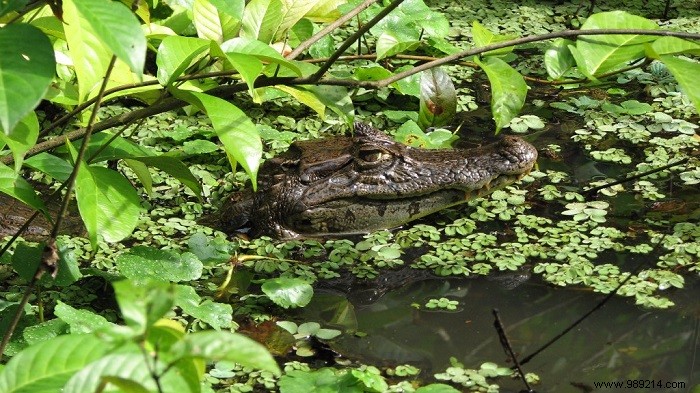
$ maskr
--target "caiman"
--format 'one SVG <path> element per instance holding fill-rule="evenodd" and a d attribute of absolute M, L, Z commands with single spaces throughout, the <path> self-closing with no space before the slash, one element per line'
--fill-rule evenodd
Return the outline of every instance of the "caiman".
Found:
<path fill-rule="evenodd" d="M 435 212 L 470 200 L 518 180 L 530 171 L 537 158 L 537 151 L 532 145 L 518 137 L 507 136 L 492 144 L 472 149 L 422 149 L 410 147 L 394 141 L 384 133 L 366 124 L 356 123 L 354 137 L 341 136 L 293 143 L 288 151 L 263 163 L 258 174 L 258 192 L 249 190 L 234 193 L 226 199 L 213 224 L 231 235 L 247 227 L 251 236 L 266 235 L 281 239 L 337 237 L 396 227 Z"/>

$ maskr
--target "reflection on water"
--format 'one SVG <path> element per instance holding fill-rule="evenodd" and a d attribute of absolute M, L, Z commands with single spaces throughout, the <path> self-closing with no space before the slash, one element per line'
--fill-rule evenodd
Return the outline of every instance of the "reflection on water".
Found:
<path fill-rule="evenodd" d="M 307 308 L 304 318 L 329 324 L 340 321 L 347 328 L 355 328 L 368 336 L 360 338 L 347 333 L 333 345 L 334 349 L 351 358 L 386 366 L 410 363 L 420 367 L 424 378 L 449 367 L 449 358 L 454 357 L 469 368 L 478 368 L 485 360 L 507 365 L 507 359 L 493 327 L 492 308 L 498 308 L 514 349 L 520 358 L 528 355 L 594 306 L 604 295 L 575 289 L 557 288 L 531 281 L 512 289 L 498 281 L 481 278 L 458 280 L 428 280 L 414 283 L 388 293 L 374 303 L 349 306 L 355 302 L 352 295 L 317 294 L 313 304 Z M 682 305 L 670 311 L 643 310 L 635 306 L 631 300 L 616 297 L 554 345 L 524 366 L 524 371 L 538 373 L 542 382 L 537 388 L 537 392 L 639 391 L 619 389 L 594 389 L 594 382 L 607 382 L 637 379 L 685 383 L 685 389 L 644 389 L 640 391 L 687 391 L 691 385 L 700 383 L 700 353 L 698 347 L 698 297 L 700 285 L 696 279 L 686 289 L 675 294 L 686 298 L 673 299 Z M 460 309 L 454 312 L 435 312 L 424 310 L 428 298 L 447 297 L 460 302 Z M 517 391 L 523 387 L 517 381 L 499 380 L 503 392 Z M 412 302 L 422 306 L 421 312 L 412 307 Z"/>

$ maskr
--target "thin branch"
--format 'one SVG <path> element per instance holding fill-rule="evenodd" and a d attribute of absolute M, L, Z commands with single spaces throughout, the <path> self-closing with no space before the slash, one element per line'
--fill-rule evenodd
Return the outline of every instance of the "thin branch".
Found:
<path fill-rule="evenodd" d="M 534 42 L 547 40 L 556 38 L 573 37 L 589 35 L 644 35 L 667 36 L 689 39 L 700 40 L 700 34 L 692 33 L 657 30 L 637 29 L 590 29 L 586 30 L 567 30 L 538 35 L 529 36 L 493 44 L 460 52 L 431 62 L 429 62 L 376 82 L 378 88 L 386 87 L 392 83 L 431 68 L 445 64 L 450 63 L 462 58 L 502 48 Z"/>
<path fill-rule="evenodd" d="M 494 326 L 496 330 L 499 337 L 500 342 L 506 354 L 510 357 L 514 364 L 514 366 L 527 389 L 526 392 L 534 392 L 527 380 L 519 362 L 506 333 L 503 325 L 500 319 L 499 311 L 497 309 L 493 309 L 492 312 L 494 316 Z"/>
<path fill-rule="evenodd" d="M 330 57 L 328 61 L 321 66 L 317 72 L 311 76 L 312 83 L 321 79 L 321 78 L 347 49 L 371 28 L 379 22 L 402 3 L 405 0 L 394 0 L 386 7 L 381 11 L 372 19 L 364 25 L 359 28 L 356 32 L 346 39 L 334 53 Z"/>
<path fill-rule="evenodd" d="M 303 52 L 317 42 L 323 37 L 329 34 L 336 29 L 373 4 L 377 2 L 377 0 L 365 0 L 364 2 L 356 7 L 347 14 L 342 16 L 308 39 L 300 44 L 291 52 L 285 57 L 289 60 L 294 60 Z"/>

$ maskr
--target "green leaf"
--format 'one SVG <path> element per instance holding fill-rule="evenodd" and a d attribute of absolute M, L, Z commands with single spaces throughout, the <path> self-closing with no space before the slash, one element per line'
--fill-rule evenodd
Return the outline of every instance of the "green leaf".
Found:
<path fill-rule="evenodd" d="M 574 66 L 575 60 L 568 47 L 574 43 L 570 40 L 562 39 L 558 39 L 553 42 L 551 47 L 546 50 L 544 57 L 545 66 L 549 77 L 555 80 L 562 78 L 565 73 Z"/>
<path fill-rule="evenodd" d="M 420 85 L 421 91 L 420 95 L 419 124 L 423 130 L 432 127 L 439 127 L 450 123 L 456 114 L 457 100 L 455 87 L 450 77 L 442 68 L 437 67 L 425 71 L 422 73 Z"/>
<path fill-rule="evenodd" d="M 221 45 L 221 49 L 227 54 L 237 53 L 240 54 L 244 54 L 253 56 L 264 62 L 279 65 L 291 71 L 297 76 L 301 76 L 302 72 L 298 65 L 285 59 L 281 54 L 271 47 L 258 40 L 242 37 L 238 37 L 227 41 Z"/>
<path fill-rule="evenodd" d="M 414 393 L 458 393 L 460 391 L 451 386 L 444 384 L 435 383 L 435 384 L 426 385 L 419 388 Z"/>
<path fill-rule="evenodd" d="M 191 190 L 199 197 L 201 197 L 201 186 L 196 178 L 185 164 L 179 159 L 173 157 L 163 156 L 143 156 L 139 157 L 131 157 L 131 159 L 139 161 L 149 166 L 155 167 L 169 174 Z"/>
<path fill-rule="evenodd" d="M 116 265 L 120 273 L 129 278 L 134 279 L 145 278 L 157 281 L 170 282 L 175 282 L 196 280 L 201 277 L 203 266 L 200 260 L 193 254 L 188 252 L 182 253 L 170 250 L 160 250 L 145 246 L 137 246 L 132 248 L 128 251 L 119 255 L 116 260 Z"/>
<path fill-rule="evenodd" d="M 404 28 L 401 26 L 395 26 L 398 28 L 389 29 L 385 30 L 379 37 L 376 44 L 377 60 L 380 60 L 403 52 L 412 50 L 416 48 L 420 45 L 419 36 L 419 32 L 414 29 Z"/>
<path fill-rule="evenodd" d="M 524 104 L 527 92 L 527 86 L 522 75 L 501 59 L 494 57 L 487 57 L 483 61 L 476 59 L 477 64 L 485 71 L 491 85 L 492 98 L 491 101 L 491 108 L 496 124 L 496 134 L 515 117 L 520 111 Z"/>
<path fill-rule="evenodd" d="M 162 372 L 165 366 L 162 362 L 157 362 L 153 365 L 148 363 L 149 359 L 140 352 L 111 354 L 89 364 L 72 377 L 61 391 L 63 393 L 80 393 L 101 391 L 100 387 L 103 383 L 103 379 L 108 378 L 114 381 L 123 380 L 117 384 L 125 387 L 124 381 L 130 381 L 129 386 L 141 386 L 134 391 L 158 391 L 160 386 L 162 391 L 175 392 L 187 392 L 191 390 L 184 376 L 172 369 L 160 376 L 158 386 L 151 373 L 151 367 L 157 367 L 158 372 Z"/>
<path fill-rule="evenodd" d="M 243 5 L 241 1 L 232 2 L 228 7 L 226 1 L 218 1 L 214 2 L 206 0 L 195 0 L 192 8 L 193 22 L 197 31 L 198 37 L 220 43 L 237 35 L 240 27 L 241 17 L 243 9 Z M 219 7 L 226 6 L 227 13 L 222 11 Z M 233 13 L 237 14 L 237 16 L 231 15 Z"/>
<path fill-rule="evenodd" d="M 270 43 L 273 39 L 277 31 L 277 27 L 281 24 L 283 18 L 282 9 L 283 6 L 281 0 L 252 0 L 246 5 L 243 16 L 240 36 L 248 38 L 256 39 L 265 43 Z"/>
<path fill-rule="evenodd" d="M 348 393 L 360 393 L 365 391 L 355 378 L 346 371 L 337 371 L 331 368 L 323 368 L 316 371 L 309 371 L 295 370 L 287 372 L 279 380 L 280 393 L 335 393 L 339 392 Z"/>
<path fill-rule="evenodd" d="M 49 340 L 59 336 L 64 335 L 69 333 L 69 326 L 64 322 L 59 319 L 53 319 L 48 321 L 42 322 L 36 325 L 26 327 L 22 332 L 22 336 L 28 345 L 32 346 Z"/>
<path fill-rule="evenodd" d="M 214 264 L 224 262 L 230 259 L 231 256 L 228 250 L 228 243 L 226 240 L 219 238 L 213 238 L 213 239 L 202 233 L 193 234 L 188 241 L 188 246 L 191 252 L 197 256 L 202 262 L 209 264 Z"/>
<path fill-rule="evenodd" d="M 202 300 L 200 296 L 195 291 L 191 286 L 177 285 L 176 292 L 175 305 L 181 308 L 183 312 L 208 324 L 215 330 L 226 329 L 231 328 L 233 310 L 231 305 L 222 303 L 215 302 L 209 299 Z"/>
<path fill-rule="evenodd" d="M 277 363 L 264 346 L 253 340 L 240 334 L 223 331 L 203 331 L 186 335 L 182 341 L 173 346 L 172 353 L 179 353 L 181 357 L 193 357 L 200 358 L 210 361 L 229 361 L 238 363 L 245 367 L 254 368 L 271 372 L 277 376 L 281 373 Z"/>
<path fill-rule="evenodd" d="M 309 303 L 313 295 L 313 289 L 310 284 L 303 280 L 298 278 L 284 278 L 283 277 L 266 280 L 262 285 L 262 291 L 276 304 L 284 308 L 295 307 L 304 307 Z"/>
<path fill-rule="evenodd" d="M 112 283 L 120 309 L 123 318 L 127 325 L 135 329 L 138 335 L 146 331 L 157 321 L 173 308 L 174 302 L 174 286 L 160 281 L 155 281 L 146 279 L 142 280 L 124 280 Z"/>
<path fill-rule="evenodd" d="M 15 171 L 19 172 L 23 163 L 24 156 L 29 149 L 34 146 L 37 140 L 39 132 L 39 127 L 38 120 L 34 112 L 30 112 L 27 116 L 18 123 L 13 131 L 8 135 L 0 132 L 0 139 L 11 149 L 14 159 Z"/>
<path fill-rule="evenodd" d="M 235 162 L 239 162 L 249 175 L 255 189 L 258 169 L 262 155 L 262 143 L 257 129 L 245 113 L 232 104 L 220 98 L 214 97 L 203 93 L 178 91 L 177 95 L 205 111 L 211 120 L 213 128 L 224 146 L 229 158 L 233 157 L 232 165 L 235 169 Z"/>
<path fill-rule="evenodd" d="M 60 301 L 58 301 L 55 307 L 54 312 L 55 315 L 70 326 L 71 333 L 89 333 L 109 327 L 116 326 L 105 318 L 91 311 L 82 309 L 77 309 Z"/>
<path fill-rule="evenodd" d="M 16 23 L 4 26 L 0 30 L 0 131 L 7 135 L 11 134 L 17 124 L 29 114 L 39 103 L 44 97 L 53 79 L 55 71 L 55 63 L 52 45 L 48 38 L 42 31 L 35 27 L 27 24 Z M 16 134 L 15 139 L 24 139 Z"/>
<path fill-rule="evenodd" d="M 45 216 L 48 216 L 46 208 L 42 200 L 38 197 L 30 184 L 16 173 L 13 169 L 1 163 L 0 164 L 0 192 L 7 194 L 37 210 L 44 212 Z"/>
<path fill-rule="evenodd" d="M 141 208 L 138 194 L 129 181 L 119 173 L 105 167 L 92 166 L 82 163 L 76 179 L 75 191 L 79 211 L 84 222 L 94 248 L 95 250 L 98 234 L 107 242 L 118 242 L 129 236 L 137 225 Z"/>
<path fill-rule="evenodd" d="M 647 52 L 647 56 L 654 58 L 658 58 L 659 55 L 681 54 L 700 55 L 700 44 L 687 40 L 682 39 L 675 37 L 659 37 L 650 45 L 654 55 L 652 56 Z"/>
<path fill-rule="evenodd" d="M 145 62 L 146 50 L 146 39 L 138 19 L 123 3 L 111 1 L 93 0 L 65 0 L 63 5 L 70 3 L 80 15 L 80 22 L 88 24 L 98 39 L 112 51 L 118 58 L 126 63 L 135 74 L 141 78 Z"/>
<path fill-rule="evenodd" d="M 354 112 L 354 105 L 350 97 L 346 88 L 342 86 L 333 86 L 322 85 L 318 86 L 305 86 L 310 92 L 314 93 L 319 100 L 321 102 L 329 108 L 341 118 L 349 125 L 353 124 Z"/>
<path fill-rule="evenodd" d="M 21 278 L 26 281 L 30 281 L 35 275 L 41 261 L 43 249 L 43 245 L 31 245 L 27 243 L 19 243 L 15 251 L 12 256 L 12 265 L 14 269 Z"/>
<path fill-rule="evenodd" d="M 700 113 L 700 87 L 697 81 L 700 74 L 700 63 L 690 60 L 667 55 L 661 55 L 660 59 L 666 66 L 678 82 L 684 93 L 688 96 L 695 107 L 697 112 Z"/>
<path fill-rule="evenodd" d="M 317 0 L 286 0 L 282 2 L 282 10 L 281 8 L 282 18 L 280 22 L 276 27 L 276 30 L 272 42 L 283 41 L 288 31 L 310 11 L 316 6 Z"/>
<path fill-rule="evenodd" d="M 584 75 L 598 75 L 626 65 L 629 62 L 645 57 L 645 43 L 656 40 L 655 36 L 633 35 L 593 35 L 579 37 L 576 43 L 576 47 L 580 55 L 576 60 L 579 68 L 585 69 Z M 593 29 L 647 29 L 654 30 L 658 29 L 658 25 L 651 20 L 621 11 L 610 11 L 591 15 L 581 27 L 582 30 Z"/>
<path fill-rule="evenodd" d="M 0 392 L 9 393 L 31 392 L 40 393 L 51 393 L 60 392 L 71 376 L 91 362 L 103 356 L 109 348 L 107 344 L 91 335 L 63 335 L 27 348 L 14 356 L 0 372 Z"/>
<path fill-rule="evenodd" d="M 477 21 L 473 21 L 472 26 L 472 31 L 474 43 L 477 48 L 514 39 L 516 36 L 494 34 Z M 512 52 L 515 47 L 511 46 L 486 52 L 481 56 L 501 55 Z"/>
<path fill-rule="evenodd" d="M 29 158 L 24 161 L 24 164 L 29 167 L 44 173 L 54 179 L 62 182 L 68 179 L 73 170 L 73 166 L 68 161 L 48 153 L 43 152 Z"/>
<path fill-rule="evenodd" d="M 172 85 L 178 77 L 182 76 L 185 71 L 195 60 L 200 58 L 205 51 L 209 49 L 210 45 L 209 41 L 204 39 L 178 36 L 170 36 L 163 39 L 158 48 L 156 60 L 156 64 L 158 68 L 157 77 L 161 85 L 166 86 Z"/>
<path fill-rule="evenodd" d="M 309 91 L 303 86 L 289 86 L 277 85 L 271 88 L 273 88 L 286 93 L 302 103 L 306 105 L 317 113 L 321 119 L 325 119 L 326 105 L 319 99 L 317 95 Z"/>
<path fill-rule="evenodd" d="M 145 164 L 139 161 L 130 159 L 124 159 L 124 163 L 132 170 L 139 180 L 149 197 L 152 196 L 152 189 L 153 179 L 150 172 Z"/>

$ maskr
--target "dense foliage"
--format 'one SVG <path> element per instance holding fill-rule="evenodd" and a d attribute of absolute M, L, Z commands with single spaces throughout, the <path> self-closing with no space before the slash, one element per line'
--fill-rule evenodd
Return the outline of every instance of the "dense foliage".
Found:
<path fill-rule="evenodd" d="M 591 265 L 590 260 L 606 250 L 651 251 L 618 243 L 622 232 L 605 226 L 608 202 L 583 200 L 580 195 L 545 186 L 539 190 L 543 200 L 565 199 L 564 220 L 555 226 L 545 218 L 527 213 L 522 193 L 495 194 L 490 202 L 473 202 L 475 213 L 439 228 L 424 225 L 394 234 L 379 232 L 354 245 L 346 241 L 273 243 L 264 238 L 241 247 L 205 230 L 188 238 L 179 251 L 157 237 L 169 232 L 133 235 L 145 214 L 159 211 L 146 200 L 166 174 L 179 181 L 193 200 L 217 196 L 215 176 L 185 160 L 209 154 L 223 149 L 230 169 L 244 168 L 236 180 L 255 180 L 266 142 L 273 151 L 283 150 L 296 137 L 273 129 L 260 114 L 266 106 L 303 103 L 324 126 L 338 131 L 350 128 L 355 117 L 372 111 L 370 99 L 418 102 L 416 112 L 394 112 L 397 139 L 425 147 L 444 147 L 454 140 L 453 132 L 429 129 L 449 123 L 457 112 L 472 108 L 456 94 L 450 74 L 439 67 L 481 69 L 490 86 L 490 106 L 496 132 L 506 128 L 519 133 L 544 127 L 537 115 L 519 115 L 527 101 L 528 83 L 570 86 L 600 85 L 634 77 L 636 71 L 657 68 L 682 89 L 685 107 L 700 110 L 700 72 L 698 34 L 661 29 L 658 22 L 620 10 L 561 20 L 563 29 L 522 37 L 513 32 L 497 32 L 485 21 L 469 21 L 467 41 L 448 40 L 457 21 L 417 0 L 379 4 L 374 1 L 217 0 L 121 2 L 101 0 L 67 0 L 49 3 L 14 0 L 0 3 L 0 191 L 36 209 L 56 225 L 50 239 L 43 244 L 20 243 L 0 259 L 26 290 L 0 302 L 6 356 L 13 356 L 0 373 L 0 391 L 76 391 L 213 391 L 212 385 L 246 367 L 255 384 L 284 391 L 385 391 L 389 386 L 379 370 L 370 366 L 310 371 L 306 365 L 288 362 L 282 371 L 267 348 L 236 332 L 233 316 L 255 319 L 262 306 L 304 307 L 314 295 L 309 280 L 332 277 L 344 267 L 361 277 L 373 277 L 379 268 L 399 265 L 404 246 L 431 246 L 416 264 L 442 275 L 486 274 L 495 269 L 516 270 L 527 258 L 553 257 L 534 269 L 554 284 L 583 284 L 608 294 L 627 275 L 611 264 Z M 652 110 L 650 105 L 631 99 L 617 103 L 573 98 L 551 106 L 595 122 L 591 109 L 601 108 L 619 123 L 577 130 L 575 138 L 593 146 L 610 132 L 624 141 L 650 140 L 650 133 L 622 123 L 621 117 L 646 114 L 667 130 L 693 136 L 697 125 Z M 44 298 L 33 289 L 60 292 L 88 276 L 101 278 L 113 285 L 119 313 L 111 316 L 67 305 L 59 296 Z M 61 222 L 34 190 L 39 183 L 51 184 L 54 200 L 74 196 L 90 243 L 56 238 Z M 652 295 L 659 285 L 683 287 L 682 277 L 665 270 L 650 271 L 655 288 L 638 278 L 626 290 L 647 306 L 668 307 L 669 303 Z M 478 369 L 438 378 L 464 386 L 494 389 L 487 379 L 510 374 L 510 370 L 486 362 Z M 495 218 L 512 221 L 520 244 L 495 248 L 495 238 L 474 231 L 475 223 Z M 284 321 L 285 335 L 303 354 L 309 337 L 332 339 L 337 331 Z M 649 235 L 658 242 L 698 243 L 696 229 L 681 226 L 672 236 Z M 632 159 L 614 145 L 605 150 L 590 149 L 592 158 L 626 164 Z M 94 256 L 107 245 L 122 252 L 86 269 L 78 256 Z M 160 122 L 177 124 L 166 146 L 152 146 Z M 167 117 L 151 122 L 153 115 L 184 107 L 193 123 Z M 236 266 L 246 266 L 256 273 L 284 273 L 276 278 L 234 277 Z M 223 285 L 198 288 L 185 283 L 229 273 Z M 674 255 L 661 261 L 672 267 L 696 270 L 695 262 Z M 446 384 L 430 384 L 415 390 L 424 393 L 457 391 Z M 700 181 L 697 168 L 680 174 L 687 186 Z M 295 263 L 328 254 L 328 262 L 312 266 Z M 438 299 L 425 307 L 454 308 L 449 299 Z M 130 109 L 100 108 L 105 103 L 123 103 Z M 480 256 L 465 268 L 464 259 L 477 252 Z M 238 310 L 222 300 L 235 296 Z M 638 192 L 652 194 L 657 190 L 650 185 Z M 43 302 L 49 302 L 50 315 L 43 315 Z M 689 144 L 668 150 L 687 152 Z M 261 290 L 249 293 L 248 286 L 257 284 Z M 672 158 L 658 157 L 647 166 Z M 577 243 L 590 246 L 582 253 Z M 182 211 L 194 216 L 202 211 Z"/>

